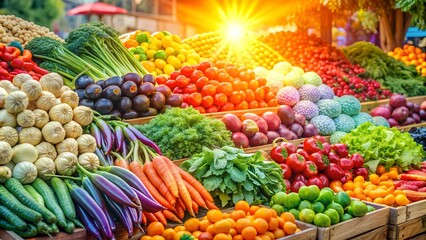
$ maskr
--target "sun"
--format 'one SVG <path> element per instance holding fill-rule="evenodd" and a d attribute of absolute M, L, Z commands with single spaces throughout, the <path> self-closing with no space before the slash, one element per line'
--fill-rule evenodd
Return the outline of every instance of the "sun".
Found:
<path fill-rule="evenodd" d="M 240 41 L 244 36 L 245 35 L 244 28 L 241 23 L 235 22 L 231 23 L 229 23 L 226 30 L 226 37 L 229 42 L 233 42 L 236 43 Z"/>

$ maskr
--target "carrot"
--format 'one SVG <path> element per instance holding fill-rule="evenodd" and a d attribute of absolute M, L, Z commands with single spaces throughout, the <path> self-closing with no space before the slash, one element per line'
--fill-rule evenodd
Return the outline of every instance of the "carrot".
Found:
<path fill-rule="evenodd" d="M 180 198 L 185 205 L 185 206 L 189 213 L 193 216 L 195 216 L 192 205 L 193 203 L 191 196 L 177 168 L 178 168 L 172 161 L 165 157 L 163 157 L 163 159 L 173 176 L 176 181 L 176 183 L 178 187 Z"/>
<path fill-rule="evenodd" d="M 175 209 L 176 207 L 176 214 L 179 219 L 183 219 L 185 215 L 184 208 L 182 204 L 176 204 Z"/>
<path fill-rule="evenodd" d="M 165 218 L 168 220 L 179 223 L 182 223 L 182 221 L 172 212 L 168 210 L 163 210 L 163 212 L 162 212 Z"/>
<path fill-rule="evenodd" d="M 144 215 L 146 216 L 147 220 L 148 223 L 157 222 L 159 222 L 155 215 L 152 213 L 150 213 L 143 211 Z"/>
<path fill-rule="evenodd" d="M 200 182 L 199 182 L 192 176 L 187 172 L 180 168 L 178 168 L 179 172 L 183 179 L 194 187 L 200 194 L 204 199 L 208 201 L 213 202 L 213 199 L 210 194 L 203 186 Z"/>
<path fill-rule="evenodd" d="M 179 189 L 175 179 L 167 164 L 165 160 L 162 156 L 157 156 L 152 160 L 152 164 L 157 173 L 166 185 L 169 190 L 173 195 L 174 197 L 178 198 L 179 196 Z"/>
<path fill-rule="evenodd" d="M 176 204 L 176 199 L 170 192 L 167 187 L 158 175 L 153 166 L 153 163 L 149 162 L 146 162 L 143 167 L 144 172 L 154 187 L 160 192 L 162 196 L 164 196 L 167 200 L 172 206 Z"/>
<path fill-rule="evenodd" d="M 114 165 L 120 167 L 124 168 L 128 170 L 129 170 L 129 165 L 127 161 L 123 159 L 117 159 L 114 161 Z"/>
<path fill-rule="evenodd" d="M 195 202 L 193 202 L 192 207 L 193 212 L 196 214 L 198 214 L 198 211 L 199 207 L 197 203 Z"/>
<path fill-rule="evenodd" d="M 161 211 L 157 211 L 159 212 L 155 212 L 154 215 L 159 221 L 160 222 L 165 226 L 167 225 L 167 220 Z"/>
<path fill-rule="evenodd" d="M 173 205 L 162 196 L 158 191 L 152 184 L 146 176 L 144 172 L 143 171 L 142 167 L 139 162 L 131 162 L 129 165 L 129 170 L 135 174 L 142 182 L 154 199 L 163 206 L 170 210 L 174 209 Z"/>
<path fill-rule="evenodd" d="M 216 210 L 220 209 L 213 203 L 215 202 L 206 201 L 207 208 L 210 210 L 216 209 Z"/>
<path fill-rule="evenodd" d="M 184 181 L 184 183 L 194 202 L 196 202 L 196 204 L 204 208 L 207 208 L 206 204 L 204 200 L 198 191 L 191 185 L 188 182 Z"/>
<path fill-rule="evenodd" d="M 147 224 L 147 219 L 144 213 L 142 211 L 142 224 L 145 225 Z"/>

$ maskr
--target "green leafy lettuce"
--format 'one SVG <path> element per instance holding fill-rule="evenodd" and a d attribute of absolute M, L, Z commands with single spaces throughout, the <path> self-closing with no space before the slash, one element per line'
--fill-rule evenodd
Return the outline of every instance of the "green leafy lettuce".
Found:
<path fill-rule="evenodd" d="M 231 203 L 235 203 L 241 200 L 246 200 L 249 204 L 253 203 L 258 204 L 267 202 L 276 192 L 285 191 L 285 186 L 282 175 L 282 170 L 278 164 L 272 161 L 266 161 L 260 151 L 253 154 L 247 154 L 241 149 L 226 146 L 219 149 L 213 149 L 204 148 L 202 153 L 194 155 L 191 159 L 184 162 L 180 167 L 190 173 L 198 180 L 202 183 L 205 188 L 214 196 L 219 198 L 223 207 Z"/>
<path fill-rule="evenodd" d="M 370 171 L 375 171 L 378 164 L 383 164 L 388 169 L 395 165 L 400 166 L 402 169 L 407 170 L 411 168 L 411 165 L 420 165 L 425 153 L 421 145 L 417 144 L 412 137 L 408 133 L 404 133 L 395 128 L 390 128 L 383 126 L 376 126 L 368 122 L 361 125 L 344 136 L 341 140 L 341 142 L 347 145 L 350 153 L 360 153 L 364 158 L 365 162 L 364 166 L 368 167 Z"/>

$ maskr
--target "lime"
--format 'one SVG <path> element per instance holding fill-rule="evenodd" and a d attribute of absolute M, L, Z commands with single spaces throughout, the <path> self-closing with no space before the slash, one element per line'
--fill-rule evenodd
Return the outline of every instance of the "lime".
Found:
<path fill-rule="evenodd" d="M 278 216 L 280 216 L 284 211 L 285 213 L 285 211 L 284 207 L 278 204 L 273 204 L 271 208 L 276 211 Z"/>
<path fill-rule="evenodd" d="M 299 195 L 296 193 L 292 192 L 287 195 L 284 200 L 284 206 L 290 209 L 293 208 L 297 208 L 299 205 L 301 201 Z"/>
<path fill-rule="evenodd" d="M 332 226 L 334 224 L 337 224 L 340 220 L 340 216 L 338 212 L 334 209 L 331 209 L 331 208 L 324 211 L 324 215 L 325 214 L 330 218 Z"/>
<path fill-rule="evenodd" d="M 287 196 L 288 195 L 284 192 L 279 192 L 277 193 L 273 196 L 271 201 L 275 203 L 273 204 L 285 205 L 284 201 Z"/>
<path fill-rule="evenodd" d="M 149 39 L 147 34 L 143 33 L 140 33 L 142 34 L 138 34 L 136 37 L 136 41 L 139 43 L 137 44 L 140 44 L 144 42 L 148 42 L 148 38 Z"/>
<path fill-rule="evenodd" d="M 311 202 L 315 201 L 318 197 L 320 193 L 320 189 L 316 185 L 315 185 L 308 186 L 302 186 L 299 190 L 298 192 L 301 200 L 307 200 Z"/>
<path fill-rule="evenodd" d="M 314 221 L 315 213 L 313 210 L 309 209 L 304 209 L 299 212 L 299 220 L 307 223 L 312 223 Z"/>
<path fill-rule="evenodd" d="M 343 208 L 340 204 L 334 202 L 330 203 L 329 205 L 327 205 L 326 209 L 333 209 L 337 211 L 340 217 L 342 217 L 344 213 L 344 209 Z"/>
<path fill-rule="evenodd" d="M 320 192 L 319 197 L 315 200 L 320 202 L 325 206 L 329 205 L 332 201 L 334 196 L 334 193 L 327 190 L 322 189 Z"/>
<path fill-rule="evenodd" d="M 299 211 L 296 209 L 291 209 L 287 211 L 291 213 L 292 213 L 295 218 L 295 219 L 299 220 Z"/>
<path fill-rule="evenodd" d="M 157 59 L 161 59 L 165 61 L 167 58 L 167 54 L 164 52 L 166 51 L 160 50 L 158 51 L 154 54 L 154 58 Z"/>
<path fill-rule="evenodd" d="M 345 213 L 340 220 L 341 220 L 341 222 L 349 220 L 353 218 L 351 214 L 347 213 Z"/>
<path fill-rule="evenodd" d="M 329 217 L 325 214 L 323 213 L 319 213 L 315 215 L 314 220 L 314 224 L 319 227 L 329 227 L 331 225 L 331 221 Z"/>
<path fill-rule="evenodd" d="M 325 208 L 325 206 L 320 202 L 317 201 L 311 204 L 312 205 L 312 209 L 313 209 L 315 213 L 320 213 L 324 212 Z"/>
<path fill-rule="evenodd" d="M 331 191 L 329 192 L 333 193 L 334 196 L 334 192 L 331 188 L 327 187 L 323 187 L 325 188 L 321 189 L 321 191 Z"/>
<path fill-rule="evenodd" d="M 363 202 L 358 200 L 353 200 L 351 204 L 352 213 L 353 213 L 352 215 L 357 217 L 361 217 L 365 215 L 368 211 L 367 205 Z"/>
<path fill-rule="evenodd" d="M 375 208 L 369 205 L 367 205 L 368 212 L 371 212 L 377 210 Z"/>
<path fill-rule="evenodd" d="M 299 212 L 300 211 L 304 209 L 311 209 L 313 210 L 312 204 L 307 200 L 303 200 L 303 202 L 302 200 L 298 207 Z"/>
<path fill-rule="evenodd" d="M 343 191 L 339 192 L 334 196 L 334 202 L 338 203 L 339 204 L 344 208 L 345 208 L 351 204 L 351 199 L 349 195 L 345 192 Z"/>
<path fill-rule="evenodd" d="M 346 211 L 346 212 L 352 216 L 353 216 L 352 208 L 353 207 L 349 206 Z"/>

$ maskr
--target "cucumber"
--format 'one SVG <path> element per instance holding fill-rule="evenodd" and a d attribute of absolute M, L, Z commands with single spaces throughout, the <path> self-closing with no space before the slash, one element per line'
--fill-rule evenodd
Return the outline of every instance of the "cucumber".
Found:
<path fill-rule="evenodd" d="M 67 226 L 64 228 L 63 228 L 66 233 L 71 234 L 74 232 L 75 228 L 75 226 L 73 222 L 69 220 L 67 220 Z"/>
<path fill-rule="evenodd" d="M 42 206 L 32 197 L 18 180 L 14 178 L 11 178 L 6 181 L 5 185 L 8 190 L 22 203 L 28 207 L 42 214 L 44 220 L 48 223 L 55 223 L 57 220 L 56 216 L 50 211 L 46 208 Z"/>
<path fill-rule="evenodd" d="M 16 230 L 16 226 L 15 226 L 7 221 L 3 219 L 0 218 L 0 229 L 3 229 L 8 231 L 12 231 Z"/>
<path fill-rule="evenodd" d="M 37 202 L 38 203 L 42 206 L 45 207 L 45 205 L 43 197 L 30 185 L 24 185 L 24 187 L 27 191 Z"/>
<path fill-rule="evenodd" d="M 76 218 L 71 220 L 73 221 L 73 222 L 76 228 L 84 228 L 84 225 Z"/>
<path fill-rule="evenodd" d="M 34 210 L 26 206 L 19 202 L 19 200 L 12 194 L 2 185 L 0 185 L 0 204 L 1 204 L 6 207 L 18 216 L 24 220 L 26 220 L 32 223 L 36 223 L 40 221 L 42 219 L 42 215 Z"/>
<path fill-rule="evenodd" d="M 56 224 L 52 224 L 47 226 L 49 227 L 48 232 L 50 234 L 55 234 L 59 233 L 59 230 Z"/>
<path fill-rule="evenodd" d="M 16 229 L 20 230 L 24 230 L 27 228 L 27 224 L 19 217 L 6 207 L 0 205 L 0 216 L 16 227 Z"/>
<path fill-rule="evenodd" d="M 42 196 L 45 202 L 47 208 L 55 214 L 57 218 L 57 224 L 60 226 L 65 228 L 67 224 L 65 216 L 61 208 L 55 198 L 55 196 L 52 190 L 44 181 L 39 178 L 36 178 L 32 184 L 32 185 L 37 192 Z"/>
<path fill-rule="evenodd" d="M 74 205 L 68 190 L 68 188 L 64 182 L 60 179 L 54 176 L 51 180 L 51 185 L 58 199 L 60 205 L 65 215 L 68 219 L 72 220 L 76 218 L 76 213 Z"/>
<path fill-rule="evenodd" d="M 40 235 L 47 235 L 49 232 L 49 228 L 48 224 L 42 221 L 40 221 L 40 222 L 36 224 L 37 233 Z"/>
<path fill-rule="evenodd" d="M 37 234 L 37 229 L 34 225 L 30 224 L 28 224 L 27 229 L 24 231 L 13 231 L 16 233 L 20 236 L 24 238 L 35 237 Z"/>

